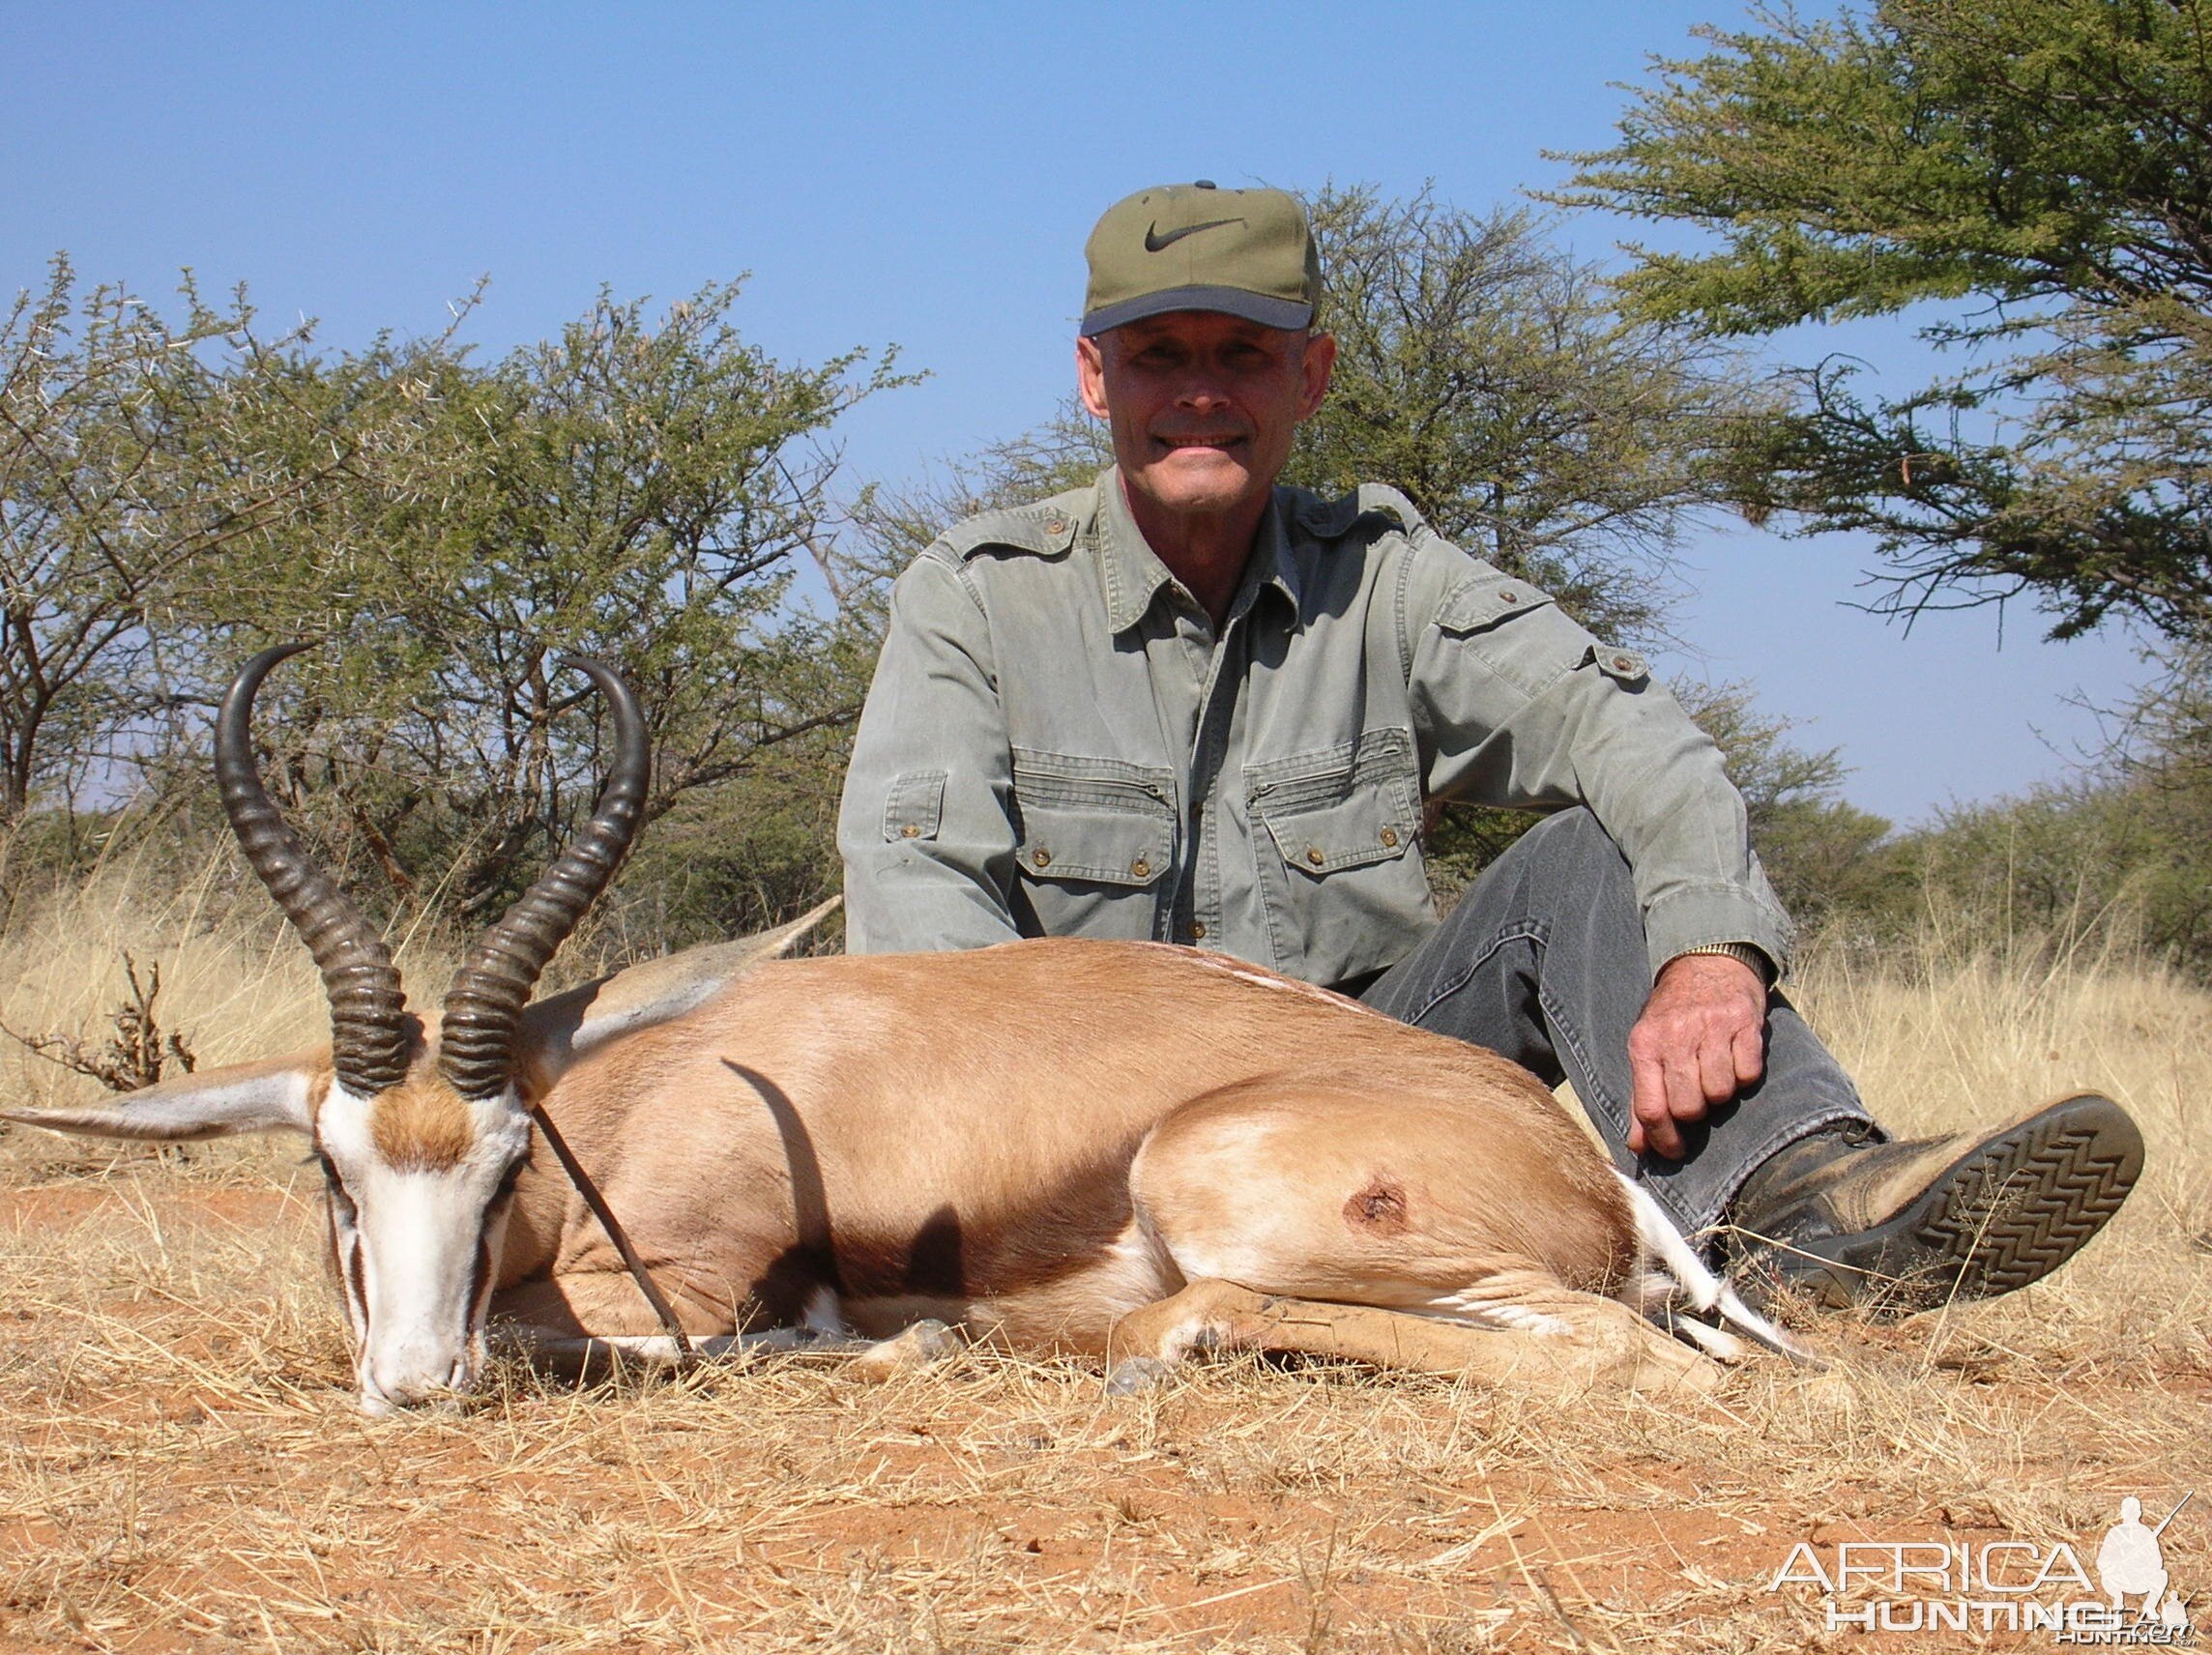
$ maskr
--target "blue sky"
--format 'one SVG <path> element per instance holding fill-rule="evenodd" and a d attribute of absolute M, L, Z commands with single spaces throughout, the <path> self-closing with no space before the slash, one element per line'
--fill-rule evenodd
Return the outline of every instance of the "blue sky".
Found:
<path fill-rule="evenodd" d="M 0 289 L 32 285 L 60 247 L 89 281 L 120 279 L 158 297 L 189 264 L 211 288 L 245 280 L 271 320 L 313 315 L 330 344 L 435 329 L 481 275 L 491 285 L 466 334 L 492 351 L 544 335 L 586 308 L 599 286 L 665 301 L 749 271 L 736 318 L 749 338 L 787 360 L 894 341 L 930 381 L 859 410 L 845 432 L 853 476 L 901 477 L 1033 424 L 1066 388 L 1084 235 L 1106 203 L 1147 183 L 1199 177 L 1296 187 L 1363 181 L 1480 210 L 1561 176 L 1541 151 L 1601 146 L 1648 53 L 1684 54 L 1693 23 L 1740 21 L 1745 8 L 1719 0 L 1563 0 L 1557 4 L 859 6 L 51 6 L 6 0 L 9 96 L 0 102 Z M 1910 634 L 1853 610 L 1867 549 L 1843 539 L 1789 541 L 1726 524 L 1692 539 L 1677 629 L 1699 652 L 1669 663 L 1676 673 L 1753 681 L 1765 709 L 1800 720 L 1799 740 L 1845 750 L 1852 800 L 1904 822 L 2056 774 L 2096 726 L 2071 700 L 2116 701 L 2134 669 L 2124 638 L 2046 647 L 2032 614 L 1929 616 Z M 1559 232 L 1585 254 L 1607 254 L 1617 227 L 1586 218 Z"/>

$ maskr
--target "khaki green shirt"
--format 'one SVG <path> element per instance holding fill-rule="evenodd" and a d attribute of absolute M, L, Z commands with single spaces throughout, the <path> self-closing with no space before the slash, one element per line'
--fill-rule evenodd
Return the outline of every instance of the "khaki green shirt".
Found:
<path fill-rule="evenodd" d="M 1394 964 L 1438 921 L 1421 850 L 1426 798 L 1544 810 L 1586 803 L 1628 857 L 1644 912 L 1651 968 L 1705 944 L 1749 941 L 1784 964 L 1789 925 L 1748 846 L 1744 809 L 1715 748 L 1634 653 L 1599 643 L 1540 593 L 1433 534 L 1401 493 L 1372 484 L 1339 501 L 1279 487 L 1220 629 L 1148 547 L 1111 470 L 1091 488 L 964 522 L 928 547 L 895 583 L 888 635 L 856 740 L 839 823 L 852 951 L 962 948 L 1044 934 L 1194 943 L 1329 985 Z"/>

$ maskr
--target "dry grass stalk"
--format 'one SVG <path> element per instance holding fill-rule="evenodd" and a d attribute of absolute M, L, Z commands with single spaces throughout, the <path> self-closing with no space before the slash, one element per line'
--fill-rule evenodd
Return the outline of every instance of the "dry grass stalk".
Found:
<path fill-rule="evenodd" d="M 109 1034 L 103 1048 L 95 1048 L 86 1038 L 63 1033 L 28 1034 L 0 1022 L 0 1032 L 30 1052 L 74 1073 L 97 1081 L 113 1092 L 130 1092 L 159 1084 L 172 1065 L 185 1074 L 195 1070 L 198 1056 L 182 1031 L 162 1028 L 157 1004 L 162 984 L 160 961 L 151 962 L 142 975 L 137 960 L 126 949 L 122 955 L 128 997 L 108 1013 Z"/>
<path fill-rule="evenodd" d="M 1794 1543 L 1865 1537 L 2095 1541 L 2126 1492 L 2159 1511 L 2200 1472 L 2212 1427 L 2212 1152 L 2191 1129 L 2192 1101 L 2212 1090 L 2212 999 L 2166 974 L 2111 960 L 2039 968 L 1954 951 L 1877 974 L 1816 959 L 1798 992 L 1886 1118 L 1914 1131 L 1965 1123 L 2067 1086 L 2098 1087 L 2135 1110 L 2152 1145 L 2151 1172 L 2131 1205 L 2080 1262 L 2030 1292 L 1885 1330 L 1821 1323 L 1836 1374 L 1758 1368 L 1714 1400 L 1541 1403 L 1410 1377 L 1231 1362 L 1147 1397 L 1109 1402 L 1090 1368 L 975 1354 L 948 1370 L 868 1386 L 795 1360 L 575 1392 L 512 1372 L 471 1411 L 370 1425 L 355 1415 L 338 1315 L 319 1274 L 312 1181 L 285 1143 L 232 1145 L 174 1168 L 146 1152 L 11 1132 L 0 1153 L 0 1649 L 347 1651 L 1117 1649 L 1790 1651 L 1859 1644 L 1822 1632 L 1802 1592 L 1763 1590 Z M 321 1013 L 311 971 L 277 926 L 208 925 L 204 889 L 152 903 L 117 869 L 83 901 L 0 940 L 0 1015 L 28 1027 L 66 1027 L 97 1010 L 117 949 L 164 960 L 164 994 L 216 1063 L 314 1038 Z M 2212 1529 L 2183 1519 L 2166 1538 L 2169 1569 L 2212 1617 Z M 90 1084 L 20 1059 L 3 1084 L 44 1101 Z"/>

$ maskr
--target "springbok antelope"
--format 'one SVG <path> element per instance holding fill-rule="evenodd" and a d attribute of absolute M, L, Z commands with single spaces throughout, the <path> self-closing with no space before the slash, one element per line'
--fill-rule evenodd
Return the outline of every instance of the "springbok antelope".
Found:
<path fill-rule="evenodd" d="M 541 1358 L 671 1357 L 694 1340 L 709 1355 L 796 1327 L 875 1339 L 877 1356 L 929 1345 L 934 1321 L 1013 1347 L 1108 1354 L 1114 1388 L 1133 1388 L 1196 1348 L 1235 1346 L 1337 1354 L 1503 1382 L 1709 1383 L 1743 1342 L 1700 1321 L 1680 1324 L 1704 1352 L 1664 1335 L 1640 1312 L 1683 1297 L 1779 1349 L 1786 1344 L 1705 1271 L 1648 1198 L 1621 1179 L 1535 1078 L 1494 1055 L 1395 1023 L 1346 999 L 1223 957 L 1157 944 L 1034 940 L 963 954 L 771 959 L 804 926 L 661 959 L 526 1006 L 538 975 L 619 863 L 635 832 L 651 769 L 643 719 L 631 691 L 601 663 L 572 658 L 611 704 L 615 757 L 592 820 L 461 968 L 436 1024 L 408 1015 L 391 955 L 349 899 L 314 866 L 262 788 L 248 730 L 256 691 L 291 646 L 258 654 L 231 684 L 217 720 L 216 775 L 243 853 L 311 950 L 327 990 L 334 1034 L 329 1049 L 183 1077 L 102 1108 L 0 1114 L 61 1131 L 160 1141 L 281 1129 L 306 1135 L 324 1173 L 329 1248 L 350 1322 L 362 1407 L 374 1413 L 469 1391 L 483 1366 L 487 1324 L 508 1324 Z M 576 1189 L 532 1155 L 540 1138 L 589 1168 L 675 1322 L 664 1321 Z"/>

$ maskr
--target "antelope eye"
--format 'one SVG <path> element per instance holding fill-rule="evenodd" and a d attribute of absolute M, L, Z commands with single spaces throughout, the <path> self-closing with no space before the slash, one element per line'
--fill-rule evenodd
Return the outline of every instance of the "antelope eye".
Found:
<path fill-rule="evenodd" d="M 342 1218 L 350 1224 L 354 1219 L 356 1212 L 355 1204 L 346 1189 L 335 1163 L 329 1155 L 318 1148 L 313 1153 L 313 1158 L 320 1168 L 325 1177 L 327 1190 Z"/>
<path fill-rule="evenodd" d="M 493 1197 L 494 1203 L 503 1202 L 510 1198 L 522 1174 L 531 1166 L 532 1157 L 526 1153 L 509 1164 L 500 1180 Z"/>

